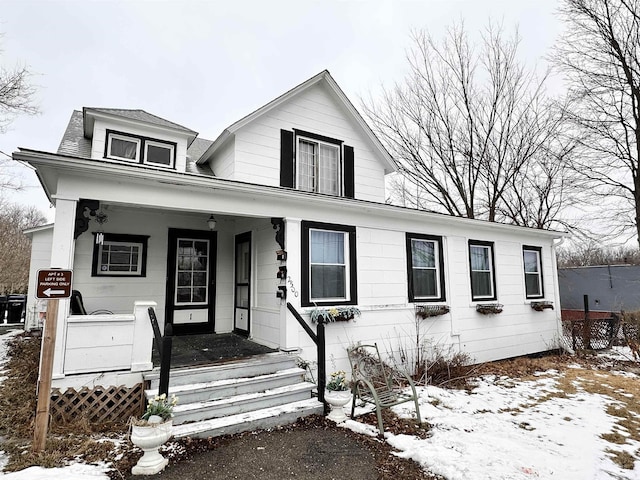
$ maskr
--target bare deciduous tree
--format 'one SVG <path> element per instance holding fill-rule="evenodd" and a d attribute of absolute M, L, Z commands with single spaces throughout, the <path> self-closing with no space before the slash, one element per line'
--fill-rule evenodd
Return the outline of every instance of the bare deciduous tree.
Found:
<path fill-rule="evenodd" d="M 20 64 L 9 66 L 4 64 L 3 53 L 0 49 L 0 134 L 4 133 L 17 115 L 22 114 L 33 115 L 39 113 L 39 109 L 34 100 L 36 90 L 32 82 L 32 73 L 26 65 Z M 0 158 L 0 191 L 8 189 L 15 190 L 21 188 L 21 184 L 10 168 L 9 160 Z M 5 151 L 0 156 L 9 155 Z"/>
<path fill-rule="evenodd" d="M 25 229 L 44 224 L 46 220 L 42 213 L 32 206 L 23 206 L 0 202 L 0 293 L 14 293 L 27 292 L 31 247 L 31 240 L 21 232 Z"/>
<path fill-rule="evenodd" d="M 613 247 L 604 247 L 600 242 L 588 241 L 569 247 L 563 247 L 557 250 L 557 254 L 558 266 L 562 268 L 571 267 L 602 265 L 640 265 L 640 250 L 636 248 L 622 246 L 617 248 Z"/>
<path fill-rule="evenodd" d="M 383 91 L 381 101 L 368 100 L 363 107 L 366 115 L 394 158 L 404 179 L 395 183 L 402 186 L 399 195 L 416 207 L 441 211 L 452 215 L 506 222 L 541 228 L 550 228 L 564 206 L 570 185 L 564 176 L 564 163 L 574 148 L 559 141 L 564 123 L 563 112 L 545 94 L 544 86 L 547 75 L 538 78 L 533 70 L 528 70 L 517 58 L 519 39 L 517 32 L 507 39 L 501 28 L 489 27 L 484 34 L 480 47 L 475 50 L 463 27 L 453 27 L 440 44 L 423 31 L 413 34 L 413 49 L 408 53 L 409 73 L 403 82 Z"/>
<path fill-rule="evenodd" d="M 565 0 L 561 12 L 567 25 L 567 29 L 553 57 L 569 80 L 571 107 L 568 112 L 579 148 L 579 154 L 574 156 L 574 169 L 591 184 L 590 193 L 598 205 L 606 205 L 607 210 L 604 214 L 609 229 L 615 232 L 632 232 L 640 238 L 640 2 L 636 0 Z"/>

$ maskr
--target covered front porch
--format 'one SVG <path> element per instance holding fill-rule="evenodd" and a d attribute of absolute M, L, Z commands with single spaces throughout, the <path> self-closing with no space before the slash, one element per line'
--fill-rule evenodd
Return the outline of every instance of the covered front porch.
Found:
<path fill-rule="evenodd" d="M 54 379 L 74 375 L 114 371 L 143 372 L 153 368 L 151 327 L 146 309 L 153 307 L 162 331 L 166 323 L 172 324 L 175 336 L 174 365 L 203 364 L 236 353 L 241 356 L 252 351 L 259 353 L 297 348 L 286 341 L 283 325 L 287 318 L 283 299 L 277 298 L 278 286 L 285 281 L 277 276 L 282 263 L 277 254 L 282 248 L 275 237 L 283 227 L 282 219 L 240 216 L 216 211 L 179 211 L 122 204 L 110 201 L 80 199 L 76 202 L 58 200 L 51 265 L 57 266 L 55 240 L 66 232 L 70 237 L 74 289 L 81 293 L 85 314 L 75 315 L 69 301 L 61 301 L 58 325 Z M 73 214 L 74 222 L 68 222 L 69 214 Z"/>

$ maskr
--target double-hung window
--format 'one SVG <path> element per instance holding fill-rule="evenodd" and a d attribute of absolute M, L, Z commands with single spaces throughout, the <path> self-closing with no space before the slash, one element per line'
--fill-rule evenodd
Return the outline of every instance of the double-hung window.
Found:
<path fill-rule="evenodd" d="M 168 168 L 174 168 L 175 164 L 175 159 L 176 143 L 159 140 L 136 135 L 131 135 L 120 132 L 106 130 L 107 139 L 105 150 L 105 157 L 107 158 Z"/>
<path fill-rule="evenodd" d="M 297 136 L 297 167 L 298 189 L 301 190 L 338 196 L 341 195 L 342 176 L 341 159 L 341 147 L 340 143 L 334 143 L 304 136 Z"/>
<path fill-rule="evenodd" d="M 303 283 L 301 288 L 303 305 L 327 305 L 356 304 L 355 231 L 355 227 L 309 222 L 302 222 L 302 231 L 303 262 L 302 269 Z"/>
<path fill-rule="evenodd" d="M 541 248 L 539 247 L 523 246 L 523 258 L 524 266 L 525 284 L 526 298 L 541 298 L 544 296 L 542 276 L 541 259 Z"/>
<path fill-rule="evenodd" d="M 472 300 L 496 300 L 495 278 L 494 255 L 493 250 L 495 245 L 491 242 L 486 242 L 471 240 L 469 242 L 469 254 L 471 278 L 471 286 Z"/>
<path fill-rule="evenodd" d="M 442 246 L 442 237 L 407 233 L 406 237 L 408 284 L 409 302 L 432 301 L 444 301 L 446 297 L 444 280 Z"/>
<path fill-rule="evenodd" d="M 96 242 L 94 246 L 92 268 L 92 276 L 146 276 L 147 236 L 120 234 L 112 234 L 104 233 L 102 243 Z"/>

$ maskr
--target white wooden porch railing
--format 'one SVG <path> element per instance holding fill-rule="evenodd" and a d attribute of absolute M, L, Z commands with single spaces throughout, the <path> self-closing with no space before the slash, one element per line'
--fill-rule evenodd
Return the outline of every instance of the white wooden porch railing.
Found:
<path fill-rule="evenodd" d="M 153 333 L 148 316 L 148 307 L 157 307 L 157 302 L 147 301 L 135 301 L 133 314 L 85 315 L 76 315 L 68 316 L 66 320 L 66 333 L 64 352 L 64 374 L 94 373 L 121 370 L 136 372 L 151 370 L 153 366 L 152 361 L 152 351 Z"/>

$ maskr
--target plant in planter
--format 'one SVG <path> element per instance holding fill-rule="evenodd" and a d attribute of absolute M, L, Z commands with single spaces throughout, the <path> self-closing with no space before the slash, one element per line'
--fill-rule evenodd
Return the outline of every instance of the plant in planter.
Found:
<path fill-rule="evenodd" d="M 329 404 L 331 410 L 327 418 L 331 419 L 337 423 L 341 423 L 347 419 L 343 407 L 351 401 L 352 396 L 346 380 L 346 373 L 343 371 L 338 371 L 331 373 L 330 378 L 326 385 L 324 396 L 325 402 Z"/>
<path fill-rule="evenodd" d="M 554 309 L 553 304 L 553 302 L 549 301 L 532 301 L 530 305 L 533 310 L 538 311 L 542 311 L 546 309 Z"/>
<path fill-rule="evenodd" d="M 130 437 L 133 444 L 142 449 L 144 453 L 132 470 L 132 475 L 153 475 L 164 469 L 168 462 L 158 451 L 158 448 L 170 438 L 172 433 L 172 424 L 173 410 L 178 400 L 175 394 L 169 399 L 165 393 L 149 401 L 147 408 L 140 420 L 132 420 Z"/>
<path fill-rule="evenodd" d="M 443 315 L 450 312 L 450 307 L 447 305 L 415 305 L 415 313 L 416 317 L 424 319 L 437 316 Z"/>
<path fill-rule="evenodd" d="M 480 313 L 485 315 L 492 314 L 500 314 L 503 310 L 503 304 L 493 303 L 491 304 L 476 304 L 476 311 Z"/>
<path fill-rule="evenodd" d="M 341 321 L 347 321 L 361 315 L 360 310 L 356 307 L 333 307 L 331 308 L 314 308 L 311 312 L 311 319 L 313 323 L 327 323 Z"/>

